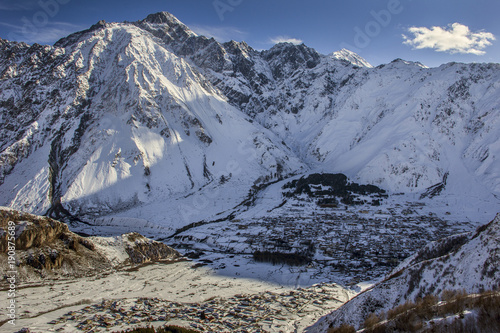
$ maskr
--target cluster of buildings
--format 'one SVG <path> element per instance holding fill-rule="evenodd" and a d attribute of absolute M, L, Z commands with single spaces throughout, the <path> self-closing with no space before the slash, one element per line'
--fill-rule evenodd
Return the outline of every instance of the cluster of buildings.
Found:
<path fill-rule="evenodd" d="M 178 246 L 184 245 L 190 248 L 209 249 L 214 252 L 232 254 L 250 254 L 258 252 L 275 253 L 278 260 L 280 254 L 296 254 L 310 258 L 307 266 L 335 278 L 333 280 L 346 283 L 355 283 L 369 280 L 388 273 L 402 261 L 430 242 L 455 234 L 471 230 L 472 226 L 468 222 L 460 223 L 455 222 L 451 223 L 433 214 L 418 214 L 419 203 L 410 203 L 383 208 L 367 206 L 319 207 L 312 200 L 295 198 L 266 217 L 228 221 L 205 225 L 200 228 L 195 228 L 176 236 Z"/>
<path fill-rule="evenodd" d="M 324 312 L 347 301 L 349 296 L 342 289 L 335 285 L 319 284 L 309 287 L 280 293 L 266 292 L 250 295 L 239 294 L 232 297 L 214 297 L 198 303 L 182 303 L 156 298 L 142 298 L 131 300 L 104 300 L 99 303 L 87 306 L 79 310 L 69 312 L 50 323 L 56 331 L 64 331 L 68 325 L 85 332 L 97 332 L 116 331 L 123 327 L 129 329 L 134 326 L 141 327 L 152 325 L 174 324 L 192 328 L 201 332 L 259 332 L 278 331 L 290 325 L 293 321 L 317 312 Z"/>

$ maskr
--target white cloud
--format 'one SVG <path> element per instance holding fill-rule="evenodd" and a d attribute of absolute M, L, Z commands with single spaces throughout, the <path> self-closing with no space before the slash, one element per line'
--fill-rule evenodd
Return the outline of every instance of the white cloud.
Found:
<path fill-rule="evenodd" d="M 219 42 L 227 42 L 231 40 L 240 41 L 246 36 L 246 32 L 242 31 L 237 28 L 233 27 L 220 27 L 201 25 L 189 25 L 189 28 L 197 34 L 208 37 L 212 37 Z"/>
<path fill-rule="evenodd" d="M 304 42 L 301 40 L 296 38 L 292 38 L 287 36 L 278 36 L 273 38 L 272 39 L 271 37 L 270 42 L 274 44 L 283 43 L 291 43 L 297 45 L 301 44 Z"/>
<path fill-rule="evenodd" d="M 449 26 L 444 28 L 436 26 L 430 28 L 422 27 L 412 27 L 407 30 L 413 35 L 413 38 L 403 35 L 404 44 L 411 45 L 416 49 L 431 48 L 439 52 L 460 53 L 481 55 L 485 54 L 484 48 L 492 44 L 491 41 L 495 40 L 495 36 L 491 33 L 482 31 L 473 32 L 466 26 L 459 23 L 454 23 Z"/>

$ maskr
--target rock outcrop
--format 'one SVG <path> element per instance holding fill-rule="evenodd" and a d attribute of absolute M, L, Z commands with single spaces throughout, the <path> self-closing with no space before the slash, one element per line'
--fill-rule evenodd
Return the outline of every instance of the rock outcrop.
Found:
<path fill-rule="evenodd" d="M 151 240 L 137 233 L 132 233 L 127 235 L 128 240 L 134 243 L 127 246 L 126 251 L 132 264 L 140 264 L 150 262 L 159 261 L 167 259 L 179 257 L 180 256 L 178 252 L 170 247 L 162 243 Z"/>
<path fill-rule="evenodd" d="M 67 224 L 50 218 L 26 213 L 6 208 L 0 208 L 0 259 L 2 270 L 2 278 L 5 274 L 7 265 L 9 244 L 8 239 L 10 235 L 8 231 L 9 222 L 14 222 L 15 228 L 15 249 L 16 269 L 20 280 L 29 281 L 40 279 L 65 278 L 70 278 L 100 274 L 126 266 L 158 261 L 176 259 L 181 256 L 178 252 L 162 243 L 154 241 L 136 233 L 119 236 L 128 241 L 119 243 L 123 255 L 117 260 L 111 260 L 109 253 L 116 250 L 101 244 L 104 238 L 100 238 L 99 246 L 95 246 L 96 238 L 88 237 L 83 237 L 70 231 Z"/>

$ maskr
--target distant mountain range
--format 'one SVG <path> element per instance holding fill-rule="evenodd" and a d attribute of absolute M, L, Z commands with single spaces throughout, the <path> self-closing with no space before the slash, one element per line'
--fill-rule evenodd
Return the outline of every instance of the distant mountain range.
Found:
<path fill-rule="evenodd" d="M 363 58 L 345 49 L 325 56 L 306 46 L 283 43 L 264 51 L 256 51 L 244 42 L 222 43 L 196 34 L 169 13 L 161 12 L 136 22 L 112 23 L 99 22 L 88 29 L 59 40 L 54 46 L 30 45 L 0 39 L 0 205 L 55 217 L 87 220 L 106 214 L 148 218 L 168 225 L 179 219 L 184 224 L 226 212 L 243 201 L 253 187 L 295 175 L 316 172 L 340 172 L 359 182 L 379 186 L 391 192 L 418 193 L 445 180 L 447 193 L 459 196 L 466 194 L 494 198 L 500 194 L 500 64 L 451 64 L 433 68 L 399 59 L 374 68 Z"/>

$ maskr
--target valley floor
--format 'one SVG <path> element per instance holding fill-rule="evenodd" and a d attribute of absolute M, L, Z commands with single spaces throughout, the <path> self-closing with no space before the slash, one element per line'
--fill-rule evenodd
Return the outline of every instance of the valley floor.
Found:
<path fill-rule="evenodd" d="M 488 219 L 484 217 L 497 208 L 499 203 L 479 199 L 472 203 L 459 202 L 460 198 L 440 197 L 422 200 L 409 196 L 393 195 L 376 205 L 370 205 L 370 198 L 359 197 L 369 203 L 353 206 L 319 207 L 315 199 L 302 195 L 287 199 L 282 196 L 283 182 L 270 186 L 255 197 L 253 205 L 235 211 L 227 219 L 207 220 L 178 231 L 148 228 L 135 220 L 120 227 L 113 225 L 83 226 L 77 231 L 98 235 L 147 230 L 146 235 L 164 241 L 186 255 L 197 257 L 196 261 L 181 261 L 173 263 L 157 263 L 134 269 L 117 271 L 96 277 L 41 282 L 20 287 L 17 296 L 19 318 L 15 330 L 6 322 L 0 328 L 0 332 L 15 332 L 23 327 L 29 327 L 32 332 L 94 332 L 115 331 L 139 326 L 171 324 L 194 328 L 204 332 L 303 332 L 320 318 L 340 306 L 363 289 L 374 283 L 407 257 L 429 242 L 454 234 L 471 231 Z M 257 262 L 255 255 L 259 250 L 280 254 L 307 254 L 309 262 L 298 266 Z M 114 222 L 112 218 L 105 221 L 122 224 L 123 218 Z M 132 230 L 132 225 L 141 230 Z M 140 214 L 136 217 L 149 218 Z"/>
<path fill-rule="evenodd" d="M 15 329 L 7 322 L 0 328 L 0 332 L 12 332 L 28 326 L 32 332 L 100 332 L 149 325 L 175 324 L 198 329 L 204 332 L 285 332 L 302 331 L 315 322 L 322 316 L 341 305 L 354 295 L 353 292 L 335 284 L 318 284 L 304 288 L 289 287 L 253 279 L 220 275 L 215 270 L 205 267 L 196 267 L 194 262 L 183 261 L 168 264 L 156 263 L 132 270 L 115 272 L 103 276 L 64 281 L 43 282 L 19 288 L 17 298 L 18 312 L 21 317 L 16 323 Z M 261 264 L 269 269 L 270 265 Z"/>

